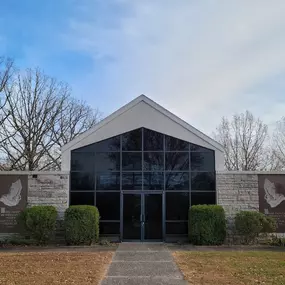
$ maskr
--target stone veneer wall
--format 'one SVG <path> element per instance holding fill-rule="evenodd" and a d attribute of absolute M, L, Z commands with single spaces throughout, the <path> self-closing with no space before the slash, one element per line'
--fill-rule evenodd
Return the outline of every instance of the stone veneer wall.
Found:
<path fill-rule="evenodd" d="M 27 206 L 42 205 L 50 205 L 55 206 L 58 212 L 58 220 L 63 220 L 64 211 L 68 208 L 69 202 L 69 172 L 57 171 L 50 172 L 46 171 L 42 171 L 40 172 L 36 171 L 32 172 L 26 171 L 0 171 L 0 182 L 1 180 L 1 175 L 28 175 Z M 0 232 L 0 240 L 15 235 L 11 233 L 5 232 Z"/>
<path fill-rule="evenodd" d="M 217 200 L 217 204 L 222 205 L 225 210 L 227 221 L 228 233 L 230 237 L 233 233 L 234 225 L 234 218 L 237 212 L 242 210 L 259 211 L 258 181 L 258 174 L 254 172 L 217 172 L 216 177 Z"/>
<path fill-rule="evenodd" d="M 33 172 L 28 175 L 28 191 L 27 202 L 28 206 L 41 205 L 50 205 L 55 206 L 58 212 L 59 219 L 63 219 L 64 211 L 68 208 L 69 202 L 69 172 Z"/>

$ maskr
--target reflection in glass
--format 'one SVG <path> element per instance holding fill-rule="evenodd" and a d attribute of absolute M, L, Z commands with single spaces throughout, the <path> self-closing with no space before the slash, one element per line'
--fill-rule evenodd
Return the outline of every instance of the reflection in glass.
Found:
<path fill-rule="evenodd" d="M 100 220 L 120 220 L 120 193 L 109 192 L 109 193 L 100 192 L 96 192 L 96 207 L 98 208 L 100 216 Z"/>
<path fill-rule="evenodd" d="M 122 150 L 125 151 L 141 151 L 142 149 L 142 129 L 137 129 L 130 132 L 126 133 L 122 135 Z"/>
<path fill-rule="evenodd" d="M 214 152 L 192 152 L 191 155 L 191 170 L 194 171 L 212 171 L 215 169 L 215 165 Z"/>
<path fill-rule="evenodd" d="M 205 152 L 212 152 L 213 150 L 197 145 L 190 143 L 190 150 L 194 152 L 194 151 Z"/>
<path fill-rule="evenodd" d="M 120 170 L 120 153 L 118 152 L 108 152 L 104 153 L 96 153 L 95 158 L 96 171 L 113 171 Z"/>
<path fill-rule="evenodd" d="M 101 222 L 100 220 L 99 227 L 99 231 L 100 235 L 116 235 L 120 234 L 120 222 Z"/>
<path fill-rule="evenodd" d="M 163 190 L 164 188 L 164 176 L 163 172 L 144 172 L 144 180 L 143 178 L 144 186 L 144 190 Z"/>
<path fill-rule="evenodd" d="M 70 195 L 70 205 L 94 205 L 94 192 L 71 192 Z"/>
<path fill-rule="evenodd" d="M 166 166 L 166 170 L 170 171 L 181 170 L 189 170 L 189 153 L 187 152 L 168 152 L 165 154 L 166 160 L 165 164 Z"/>
<path fill-rule="evenodd" d="M 165 137 L 166 151 L 188 151 L 189 149 L 189 143 L 185 141 L 172 137 L 166 135 Z"/>
<path fill-rule="evenodd" d="M 191 195 L 191 205 L 207 205 L 216 204 L 216 193 L 214 192 L 192 192 Z"/>
<path fill-rule="evenodd" d="M 160 171 L 164 170 L 164 153 L 160 152 L 144 152 L 144 170 L 149 171 Z"/>
<path fill-rule="evenodd" d="M 175 235 L 187 235 L 188 233 L 188 223 L 186 222 L 166 222 L 166 234 Z"/>
<path fill-rule="evenodd" d="M 192 191 L 199 190 L 209 190 L 214 191 L 215 189 L 215 173 L 213 172 L 192 172 L 191 187 Z"/>
<path fill-rule="evenodd" d="M 120 136 L 116 136 L 96 143 L 96 147 L 95 147 L 97 152 L 107 152 L 116 151 L 120 151 Z"/>
<path fill-rule="evenodd" d="M 146 194 L 145 196 L 144 194 L 145 204 L 145 239 L 162 239 L 162 195 L 160 194 Z"/>
<path fill-rule="evenodd" d="M 106 172 L 107 173 L 97 173 L 96 176 L 96 189 L 99 190 L 120 190 L 120 173 L 118 172 L 113 173 L 115 172 L 110 173 Z"/>
<path fill-rule="evenodd" d="M 94 175 L 93 173 L 83 172 L 71 172 L 71 186 L 70 184 L 71 190 L 93 190 L 95 189 L 94 180 Z"/>
<path fill-rule="evenodd" d="M 139 194 L 124 194 L 123 199 L 124 206 L 123 209 L 123 238 L 126 239 L 141 239 L 141 219 L 140 221 L 141 215 L 141 195 Z"/>
<path fill-rule="evenodd" d="M 166 220 L 188 220 L 189 202 L 189 193 L 187 192 L 167 192 L 166 195 Z"/>
<path fill-rule="evenodd" d="M 171 173 L 166 173 L 166 190 L 189 190 L 189 174 L 185 172 L 169 172 Z"/>
<path fill-rule="evenodd" d="M 161 151 L 164 149 L 163 146 L 163 134 L 147 129 L 143 129 L 144 135 L 144 150 L 148 151 Z"/>
<path fill-rule="evenodd" d="M 141 171 L 142 169 L 142 153 L 140 152 L 123 152 L 122 155 L 122 166 L 123 170 L 131 170 L 129 171 L 136 170 Z"/>
<path fill-rule="evenodd" d="M 75 152 L 71 152 L 71 171 L 87 171 L 94 168 L 94 157 L 93 153 Z"/>
<path fill-rule="evenodd" d="M 129 172 L 127 173 L 123 173 L 122 176 L 122 190 L 141 190 L 142 188 L 142 174 L 140 173 L 133 172 Z"/>

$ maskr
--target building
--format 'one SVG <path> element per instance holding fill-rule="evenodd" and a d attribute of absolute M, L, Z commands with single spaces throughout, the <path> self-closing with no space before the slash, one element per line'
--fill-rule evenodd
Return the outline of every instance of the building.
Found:
<path fill-rule="evenodd" d="M 97 206 L 101 215 L 100 228 L 100 235 L 122 240 L 139 240 L 143 241 L 154 240 L 171 240 L 187 236 L 187 230 L 188 210 L 190 205 L 201 204 L 216 204 L 216 171 L 224 168 L 223 146 L 185 122 L 145 96 L 141 95 L 100 122 L 91 129 L 73 140 L 62 148 L 62 170 L 70 172 L 70 192 L 69 201 L 70 205 L 85 204 Z"/>

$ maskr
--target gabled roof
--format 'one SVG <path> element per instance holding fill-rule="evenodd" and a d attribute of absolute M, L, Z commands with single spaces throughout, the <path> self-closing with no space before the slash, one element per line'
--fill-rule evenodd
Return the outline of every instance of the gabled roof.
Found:
<path fill-rule="evenodd" d="M 62 152 L 71 149 L 78 143 L 83 140 L 87 138 L 98 130 L 125 113 L 139 104 L 144 103 L 148 105 L 168 118 L 196 136 L 207 143 L 211 145 L 215 149 L 219 150 L 223 153 L 223 148 L 221 144 L 211 138 L 195 128 L 178 117 L 155 102 L 146 96 L 145 95 L 141 95 L 136 98 L 113 113 L 101 121 L 89 130 L 83 133 L 62 147 Z"/>

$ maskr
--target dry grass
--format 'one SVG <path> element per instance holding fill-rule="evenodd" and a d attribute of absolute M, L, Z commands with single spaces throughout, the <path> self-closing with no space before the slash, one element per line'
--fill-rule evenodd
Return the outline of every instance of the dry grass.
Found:
<path fill-rule="evenodd" d="M 285 252 L 260 252 L 174 252 L 173 254 L 174 258 L 189 284 L 202 285 L 250 285 L 255 284 L 278 285 L 285 285 Z"/>
<path fill-rule="evenodd" d="M 38 253 L 0 253 L 0 285 L 30 285 L 35 284 L 39 285 L 72 284 L 81 285 L 94 284 L 98 284 L 105 274 L 108 265 L 111 261 L 113 254 L 112 252 L 95 252 L 91 253 L 83 252 L 50 252 Z"/>

